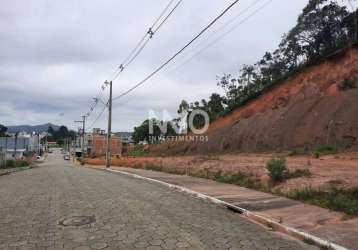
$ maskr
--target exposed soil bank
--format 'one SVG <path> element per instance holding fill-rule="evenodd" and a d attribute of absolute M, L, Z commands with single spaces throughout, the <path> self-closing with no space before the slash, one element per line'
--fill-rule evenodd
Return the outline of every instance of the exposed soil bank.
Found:
<path fill-rule="evenodd" d="M 343 91 L 339 91 L 339 86 L 347 79 L 358 80 L 358 47 L 343 51 L 321 63 L 307 68 L 261 96 L 231 114 L 212 123 L 208 132 L 209 142 L 171 142 L 151 147 L 150 152 L 154 155 L 189 155 L 213 153 L 274 151 L 298 148 L 312 148 L 317 145 L 330 144 L 336 145 L 346 150 L 358 150 L 358 88 Z"/>

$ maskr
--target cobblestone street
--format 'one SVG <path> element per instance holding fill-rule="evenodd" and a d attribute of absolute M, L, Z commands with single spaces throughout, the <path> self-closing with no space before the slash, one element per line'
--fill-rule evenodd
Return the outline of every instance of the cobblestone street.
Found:
<path fill-rule="evenodd" d="M 267 230 L 245 219 L 234 213 L 211 203 L 203 201 L 159 185 L 128 177 L 99 170 L 81 168 L 63 160 L 60 155 L 54 154 L 49 156 L 45 164 L 40 167 L 0 177 L 0 249 L 75 249 L 79 250 L 92 249 L 146 249 L 150 250 L 173 249 L 316 249 L 302 243 Z M 80 226 L 64 226 L 59 224 L 74 216 L 88 216 L 96 221 L 89 224 Z"/>

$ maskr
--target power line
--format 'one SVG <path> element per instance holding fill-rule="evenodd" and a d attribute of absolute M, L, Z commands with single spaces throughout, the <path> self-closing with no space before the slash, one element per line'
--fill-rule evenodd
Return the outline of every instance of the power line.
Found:
<path fill-rule="evenodd" d="M 153 32 L 156 33 L 169 18 L 174 12 L 178 7 L 181 4 L 182 0 L 180 0 L 173 8 L 163 20 Z"/>
<path fill-rule="evenodd" d="M 179 6 L 183 0 L 179 0 L 179 1 L 171 10 L 164 18 L 164 16 L 167 12 L 172 4 L 173 4 L 175 0 L 171 0 L 157 18 L 149 29 L 135 47 L 129 54 L 122 63 L 115 71 L 112 77 L 112 81 L 118 78 L 119 75 L 121 74 L 125 67 L 127 67 L 136 59 L 146 46 L 155 33 L 160 29 L 163 25 L 175 11 Z M 86 117 L 90 116 L 100 101 L 106 86 L 102 84 L 100 93 L 94 99 L 94 103 L 90 107 L 90 111 L 86 113 Z"/>
<path fill-rule="evenodd" d="M 114 77 L 110 80 L 112 81 L 116 80 L 125 68 L 126 68 L 136 59 L 143 50 L 154 35 L 164 24 L 175 11 L 179 6 L 182 2 L 184 0 L 179 0 L 175 6 L 172 9 L 165 17 L 155 29 L 155 27 L 158 23 L 163 17 L 166 12 L 168 11 L 169 7 L 173 4 L 174 0 L 171 0 L 154 23 L 144 35 L 143 37 L 135 47 L 129 54 L 126 58 L 120 65 L 115 72 Z"/>
<path fill-rule="evenodd" d="M 100 90 L 98 95 L 94 98 L 93 97 L 94 101 L 90 106 L 90 110 L 86 113 L 86 115 L 88 118 L 92 113 L 98 104 L 101 100 L 104 91 L 106 86 L 104 84 L 101 86 L 101 90 Z"/>
<path fill-rule="evenodd" d="M 182 0 L 180 0 L 174 7 L 170 12 L 165 18 L 153 32 L 152 34 L 155 34 L 162 26 L 174 12 L 180 4 L 181 4 Z M 150 35 L 149 37 L 145 42 L 139 49 L 135 54 L 129 61 L 125 66 L 126 67 L 132 63 L 138 56 L 142 51 L 150 40 L 151 39 Z M 115 80 L 114 78 L 113 80 Z"/>
<path fill-rule="evenodd" d="M 173 72 L 179 69 L 185 65 L 197 56 L 201 54 L 208 49 L 214 45 L 222 39 L 234 31 L 252 17 L 254 16 L 272 2 L 274 0 L 268 0 L 261 6 L 257 9 L 255 10 L 249 15 L 236 24 L 230 29 L 218 37 L 201 49 L 192 55 L 190 57 L 177 67 L 170 71 Z M 257 0 L 253 5 L 246 9 L 247 10 L 258 3 L 261 0 Z M 222 28 L 228 24 L 233 22 L 238 16 L 237 17 L 233 19 L 226 24 Z M 246 11 L 245 10 L 239 14 L 244 14 L 242 13 Z"/>
<path fill-rule="evenodd" d="M 137 44 L 135 47 L 129 54 L 123 62 L 122 65 L 126 64 L 126 62 L 130 60 L 130 59 L 133 55 L 140 47 L 140 46 L 144 41 L 147 36 L 148 36 L 148 32 L 146 32 L 142 38 Z M 159 16 L 155 21 L 151 27 L 151 29 L 158 23 L 167 11 L 174 1 L 175 0 L 171 0 L 167 5 L 164 10 L 163 10 Z"/>
<path fill-rule="evenodd" d="M 105 111 L 107 107 L 106 105 L 105 105 L 99 114 L 96 118 L 91 124 L 88 128 L 88 130 L 91 130 L 97 122 L 101 117 Z"/>
<path fill-rule="evenodd" d="M 244 14 L 245 13 L 256 5 L 263 0 L 258 0 L 254 1 L 248 6 L 241 11 L 235 16 L 220 27 L 217 29 L 211 32 L 206 38 L 207 39 L 209 39 L 215 35 L 227 26 L 229 25 Z M 192 49 L 189 51 L 194 53 L 196 49 L 199 49 L 201 44 L 200 43 L 197 45 Z M 176 68 L 178 68 L 177 66 Z"/>
<path fill-rule="evenodd" d="M 120 95 L 112 99 L 116 100 L 128 94 L 143 84 L 151 78 L 160 71 L 172 61 L 186 49 L 199 38 L 212 26 L 222 17 L 234 6 L 241 0 L 236 0 L 231 4 L 219 15 L 212 21 L 191 40 L 182 48 L 177 52 L 170 58 L 155 70 L 141 81 Z"/>

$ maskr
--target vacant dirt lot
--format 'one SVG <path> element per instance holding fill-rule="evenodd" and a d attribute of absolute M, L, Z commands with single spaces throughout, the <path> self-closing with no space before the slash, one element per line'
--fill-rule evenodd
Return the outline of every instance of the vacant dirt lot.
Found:
<path fill-rule="evenodd" d="M 185 173 L 200 171 L 216 171 L 221 170 L 225 172 L 236 172 L 241 171 L 249 173 L 259 178 L 264 182 L 269 180 L 266 169 L 266 162 L 274 157 L 282 157 L 286 154 L 228 154 L 226 155 L 194 156 L 168 157 L 156 157 L 118 158 L 116 157 L 112 159 L 112 165 L 136 168 L 145 168 L 149 166 L 153 168 L 158 167 L 163 167 Z M 319 160 L 309 156 L 294 156 L 292 157 L 286 156 L 287 161 L 287 165 L 290 170 L 301 169 L 309 169 L 312 174 L 312 177 L 306 177 L 291 179 L 276 187 L 286 192 L 290 190 L 300 189 L 304 187 L 323 188 L 330 186 L 352 188 L 358 188 L 358 152 L 322 156 Z M 103 165 L 105 161 L 103 157 L 94 159 L 87 159 L 88 163 L 94 165 Z"/>

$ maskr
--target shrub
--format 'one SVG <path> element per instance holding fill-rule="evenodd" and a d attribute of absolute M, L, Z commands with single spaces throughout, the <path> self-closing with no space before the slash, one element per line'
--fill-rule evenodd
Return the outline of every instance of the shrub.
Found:
<path fill-rule="evenodd" d="M 163 171 L 163 167 L 162 166 L 150 163 L 151 164 L 147 164 L 145 167 L 146 170 L 159 171 Z"/>
<path fill-rule="evenodd" d="M 325 145 L 320 145 L 315 148 L 313 152 L 313 156 L 318 159 L 321 155 L 326 154 L 334 154 L 338 152 L 338 148 L 336 146 L 327 144 Z"/>
<path fill-rule="evenodd" d="M 319 159 L 320 157 L 320 152 L 316 151 L 314 151 L 313 154 L 314 158 Z"/>
<path fill-rule="evenodd" d="M 7 168 L 10 168 L 15 167 L 15 160 L 7 160 L 6 165 Z"/>
<path fill-rule="evenodd" d="M 19 160 L 21 161 L 17 161 L 16 164 L 17 167 L 27 167 L 29 165 L 27 161 L 23 160 Z"/>
<path fill-rule="evenodd" d="M 128 152 L 128 156 L 133 157 L 138 157 L 145 156 L 146 154 L 146 153 L 143 146 L 139 146 L 139 145 L 137 146 L 132 150 Z"/>
<path fill-rule="evenodd" d="M 338 87 L 338 88 L 340 91 L 344 91 L 352 89 L 357 88 L 357 85 L 355 80 L 351 78 L 346 78 Z"/>
<path fill-rule="evenodd" d="M 288 156 L 292 156 L 303 155 L 307 155 L 309 153 L 307 149 L 305 148 L 301 149 L 295 149 L 289 152 L 288 151 Z"/>
<path fill-rule="evenodd" d="M 321 145 L 316 147 L 316 150 L 322 153 L 336 153 L 338 151 L 337 147 L 333 145 L 325 144 L 326 145 Z"/>
<path fill-rule="evenodd" d="M 269 161 L 268 161 L 266 165 L 266 169 L 269 171 L 269 175 L 272 181 L 275 183 L 284 181 L 287 177 L 288 170 L 286 166 L 286 160 L 283 158 L 276 158 Z"/>
<path fill-rule="evenodd" d="M 20 167 L 24 167 L 29 166 L 28 162 L 23 160 L 16 160 L 18 161 L 12 160 L 7 160 L 6 163 L 6 165 L 0 167 L 3 168 L 9 168 Z"/>

